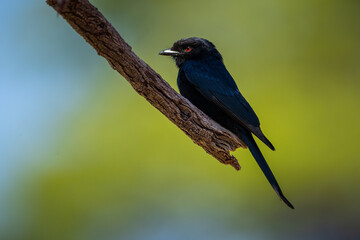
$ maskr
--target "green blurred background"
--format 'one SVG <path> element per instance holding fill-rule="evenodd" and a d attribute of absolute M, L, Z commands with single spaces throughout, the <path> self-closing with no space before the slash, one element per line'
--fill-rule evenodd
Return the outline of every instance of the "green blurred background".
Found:
<path fill-rule="evenodd" d="M 277 197 L 247 150 L 239 149 L 234 153 L 243 168 L 239 172 L 220 164 L 196 145 L 180 130 L 135 92 L 127 82 L 106 63 L 67 23 L 42 1 L 5 1 L 1 7 L 0 69 L 0 239 L 52 240 L 133 239 L 168 240 L 197 239 L 360 239 L 359 143 L 360 127 L 360 0 L 252 1 L 132 1 L 98 0 L 92 1 L 116 28 L 137 54 L 160 74 L 176 89 L 177 70 L 172 59 L 158 55 L 159 51 L 171 46 L 173 42 L 181 38 L 196 36 L 210 39 L 222 54 L 226 64 L 242 92 L 258 114 L 264 131 L 278 149 L 274 152 L 259 143 L 283 190 L 296 209 L 291 211 Z"/>

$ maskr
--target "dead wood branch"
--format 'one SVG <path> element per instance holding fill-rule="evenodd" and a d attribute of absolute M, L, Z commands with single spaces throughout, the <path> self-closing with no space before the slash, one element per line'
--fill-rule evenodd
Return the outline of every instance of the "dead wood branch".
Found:
<path fill-rule="evenodd" d="M 57 11 L 98 53 L 108 61 L 112 68 L 119 72 L 132 86 L 135 90 L 191 138 L 193 142 L 199 145 L 208 153 L 224 164 L 229 164 L 239 171 L 240 168 L 238 161 L 229 153 L 239 147 L 246 147 L 245 144 L 232 133 L 219 125 L 179 94 L 150 67 L 137 56 L 114 28 L 97 9 L 86 0 L 47 0 L 47 3 Z"/>

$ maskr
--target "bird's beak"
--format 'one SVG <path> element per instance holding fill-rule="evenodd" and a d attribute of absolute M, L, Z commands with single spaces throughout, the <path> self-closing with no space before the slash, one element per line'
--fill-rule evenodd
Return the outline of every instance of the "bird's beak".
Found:
<path fill-rule="evenodd" d="M 176 56 L 181 52 L 170 50 L 172 49 L 168 49 L 164 50 L 160 52 L 159 51 L 159 55 L 172 56 Z"/>

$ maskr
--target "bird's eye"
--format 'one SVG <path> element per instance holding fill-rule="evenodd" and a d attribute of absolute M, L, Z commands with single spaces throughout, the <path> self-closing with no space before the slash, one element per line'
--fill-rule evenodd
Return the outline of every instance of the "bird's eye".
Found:
<path fill-rule="evenodd" d="M 185 50 L 186 52 L 190 52 L 192 49 L 189 47 L 188 46 Z"/>

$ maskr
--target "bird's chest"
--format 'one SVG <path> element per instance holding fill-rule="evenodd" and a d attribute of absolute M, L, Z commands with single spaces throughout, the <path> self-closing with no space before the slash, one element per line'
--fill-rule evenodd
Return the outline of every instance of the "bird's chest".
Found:
<path fill-rule="evenodd" d="M 179 73 L 177 81 L 178 87 L 181 94 L 183 96 L 186 98 L 193 104 L 205 113 L 211 117 L 213 117 L 220 112 L 218 107 L 204 97 L 192 83 L 188 81 L 184 72 L 180 70 Z"/>
<path fill-rule="evenodd" d="M 196 105 L 196 100 L 198 94 L 199 96 L 199 92 L 196 89 L 193 84 L 190 83 L 186 77 L 184 72 L 180 69 L 179 72 L 177 80 L 177 84 L 180 92 L 181 94 L 182 95 Z"/>

